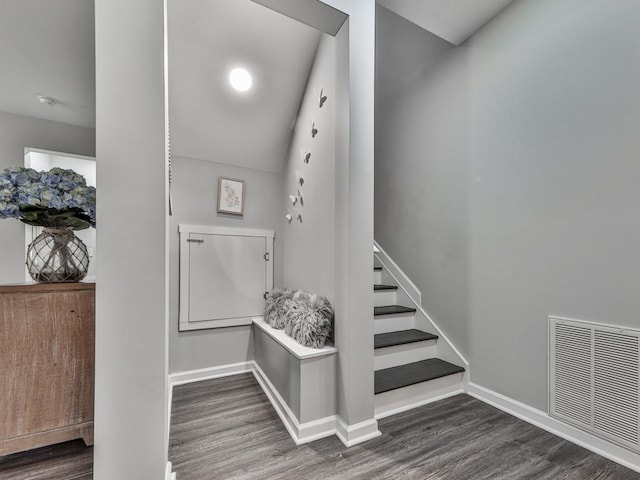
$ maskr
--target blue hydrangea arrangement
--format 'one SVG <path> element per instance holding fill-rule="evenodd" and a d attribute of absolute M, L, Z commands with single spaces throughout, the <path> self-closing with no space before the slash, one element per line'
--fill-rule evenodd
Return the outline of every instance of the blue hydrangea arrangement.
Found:
<path fill-rule="evenodd" d="M 95 218 L 96 192 L 95 187 L 87 186 L 85 178 L 72 170 L 53 168 L 48 171 L 39 172 L 31 168 L 19 167 L 12 167 L 4 170 L 0 175 L 0 219 L 9 218 L 15 218 L 30 225 L 61 229 L 80 230 L 96 226 Z"/>

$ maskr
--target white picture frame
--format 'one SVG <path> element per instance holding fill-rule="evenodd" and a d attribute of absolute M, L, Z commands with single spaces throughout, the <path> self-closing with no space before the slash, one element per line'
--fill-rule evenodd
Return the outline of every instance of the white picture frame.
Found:
<path fill-rule="evenodd" d="M 225 177 L 219 177 L 218 182 L 218 188 L 217 211 L 219 213 L 229 214 L 243 216 L 244 212 L 245 182 L 243 180 Z"/>

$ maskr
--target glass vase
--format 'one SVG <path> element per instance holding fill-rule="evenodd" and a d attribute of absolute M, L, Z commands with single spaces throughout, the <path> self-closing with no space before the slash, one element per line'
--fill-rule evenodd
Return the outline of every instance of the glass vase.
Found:
<path fill-rule="evenodd" d="M 39 283 L 79 282 L 87 275 L 89 263 L 89 256 L 85 244 L 76 236 L 72 230 L 45 228 L 33 241 L 28 247 L 26 263 L 29 273 L 33 280 Z"/>

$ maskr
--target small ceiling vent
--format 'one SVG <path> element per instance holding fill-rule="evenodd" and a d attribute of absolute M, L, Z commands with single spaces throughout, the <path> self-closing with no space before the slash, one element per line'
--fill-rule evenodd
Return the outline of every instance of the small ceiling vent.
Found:
<path fill-rule="evenodd" d="M 550 415 L 636 452 L 640 452 L 640 331 L 636 330 L 554 317 L 549 317 L 550 367 L 549 375 L 550 399 L 549 411 Z"/>

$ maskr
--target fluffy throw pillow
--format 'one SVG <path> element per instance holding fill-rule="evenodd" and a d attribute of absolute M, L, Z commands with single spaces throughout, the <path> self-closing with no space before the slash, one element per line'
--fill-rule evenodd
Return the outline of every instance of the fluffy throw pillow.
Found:
<path fill-rule="evenodd" d="M 265 306 L 264 320 L 274 328 L 284 329 L 285 333 L 302 345 L 313 348 L 323 348 L 326 341 L 333 341 L 334 317 L 334 309 L 327 298 L 299 290 L 291 290 L 278 288 L 271 292 Z"/>

